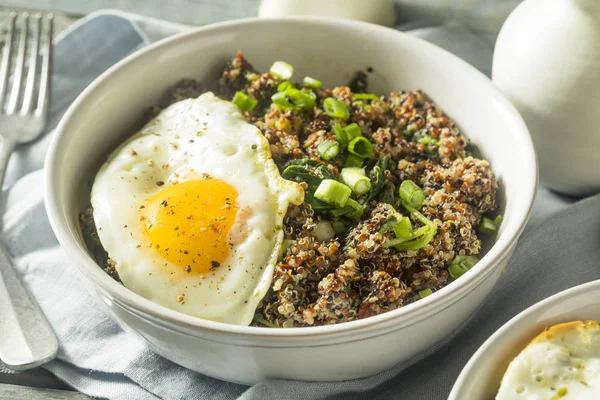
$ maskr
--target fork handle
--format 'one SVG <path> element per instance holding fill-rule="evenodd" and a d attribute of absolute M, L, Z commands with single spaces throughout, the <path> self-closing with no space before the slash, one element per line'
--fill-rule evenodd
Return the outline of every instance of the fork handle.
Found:
<path fill-rule="evenodd" d="M 2 137 L 1 136 L 0 149 L 0 191 L 3 186 L 3 183 L 9 159 L 16 145 L 16 141 Z"/>
<path fill-rule="evenodd" d="M 0 360 L 10 368 L 21 370 L 36 367 L 56 356 L 58 346 L 57 340 L 45 317 L 20 280 L 17 275 L 9 255 L 4 245 L 0 241 Z M 1 187 L 10 155 L 15 146 L 15 141 L 3 139 L 0 143 L 0 187 Z"/>
<path fill-rule="evenodd" d="M 18 277 L 4 245 L 0 242 L 0 360 L 10 368 L 17 370 L 22 370 L 36 367 L 55 357 L 58 349 L 57 340 L 44 315 Z"/>

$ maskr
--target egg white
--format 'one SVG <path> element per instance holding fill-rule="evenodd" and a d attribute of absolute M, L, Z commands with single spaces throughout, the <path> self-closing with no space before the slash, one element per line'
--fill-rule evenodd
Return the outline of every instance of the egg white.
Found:
<path fill-rule="evenodd" d="M 501 386 L 497 395 L 496 400 L 522 400 L 562 399 L 595 400 L 600 398 L 600 325 L 595 321 L 574 321 L 553 326 L 547 329 L 531 341 L 528 345 L 510 364 L 502 380 Z"/>
<path fill-rule="evenodd" d="M 236 105 L 216 98 L 212 93 L 206 93 L 196 99 L 183 100 L 168 107 L 142 129 L 115 150 L 98 172 L 92 186 L 91 203 L 100 241 L 112 260 L 123 283 L 127 288 L 152 301 L 183 313 L 207 319 L 235 324 L 248 325 L 252 320 L 256 307 L 269 288 L 275 264 L 283 238 L 282 221 L 290 202 L 300 204 L 303 199 L 303 190 L 298 184 L 282 179 L 271 157 L 268 143 L 259 130 L 245 121 Z M 230 234 L 238 236 L 224 263 L 212 274 L 171 277 L 157 266 L 168 262 L 151 247 L 146 246 L 147 240 L 138 212 L 141 202 L 173 184 L 204 178 L 206 174 L 225 182 L 237 190 L 239 208 L 234 226 Z M 240 228 L 245 223 L 247 235 L 241 235 L 233 230 Z M 173 264 L 174 269 L 182 268 Z"/>

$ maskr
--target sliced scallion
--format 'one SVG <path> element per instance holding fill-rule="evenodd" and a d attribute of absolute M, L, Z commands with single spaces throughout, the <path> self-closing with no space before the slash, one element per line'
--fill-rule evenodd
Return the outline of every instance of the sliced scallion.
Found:
<path fill-rule="evenodd" d="M 392 238 L 394 239 L 389 239 L 384 242 L 383 245 L 385 247 L 393 247 L 397 248 L 400 245 L 406 242 L 410 241 L 410 239 L 408 238 Z"/>
<path fill-rule="evenodd" d="M 365 171 L 363 168 L 353 167 L 343 168 L 341 172 L 341 179 L 343 183 L 350 187 L 355 194 L 360 195 L 365 193 L 369 191 L 371 187 L 371 182 L 369 178 L 365 175 Z"/>
<path fill-rule="evenodd" d="M 335 98 L 329 97 L 324 100 L 323 105 L 325 114 L 333 118 L 344 120 L 349 119 L 350 113 L 345 103 Z"/>
<path fill-rule="evenodd" d="M 347 222 L 341 221 L 334 221 L 331 223 L 335 233 L 338 235 L 345 233 L 349 228 L 350 226 Z"/>
<path fill-rule="evenodd" d="M 293 74 L 294 69 L 291 65 L 285 62 L 281 61 L 275 61 L 271 67 L 269 72 L 278 78 L 283 80 L 287 80 L 291 78 Z"/>
<path fill-rule="evenodd" d="M 418 229 L 414 233 L 414 237 L 409 240 L 398 238 L 395 240 L 406 240 L 393 246 L 398 250 L 401 251 L 417 250 L 426 246 L 432 241 L 435 236 L 437 232 L 437 226 L 434 224 L 430 225 L 426 225 Z"/>
<path fill-rule="evenodd" d="M 333 128 L 333 131 L 339 143 L 343 148 L 347 147 L 348 141 L 348 139 L 345 131 L 344 128 L 342 128 L 340 124 L 336 124 Z"/>
<path fill-rule="evenodd" d="M 399 222 L 395 217 L 391 217 L 386 221 L 382 224 L 379 230 L 379 233 L 383 234 L 389 231 L 389 230 L 393 230 L 396 225 L 398 225 Z"/>
<path fill-rule="evenodd" d="M 344 131 L 348 140 L 348 142 L 352 141 L 354 138 L 362 136 L 362 132 L 360 128 L 357 123 L 353 123 L 348 125 L 344 128 Z"/>
<path fill-rule="evenodd" d="M 283 81 L 278 85 L 277 90 L 279 92 L 284 92 L 288 89 L 294 86 L 293 85 L 290 81 Z"/>
<path fill-rule="evenodd" d="M 353 219 L 359 219 L 362 215 L 365 209 L 366 208 L 353 199 L 349 198 L 346 203 L 344 207 L 349 207 L 355 210 L 348 215 Z"/>
<path fill-rule="evenodd" d="M 330 240 L 335 236 L 335 232 L 330 222 L 325 220 L 317 222 L 315 229 L 311 232 L 318 241 L 326 241 Z"/>
<path fill-rule="evenodd" d="M 425 196 L 424 191 L 411 180 L 404 180 L 401 184 L 399 190 L 399 195 L 403 201 L 409 204 L 414 208 L 418 210 L 422 207 Z"/>
<path fill-rule="evenodd" d="M 368 158 L 372 155 L 373 151 L 373 146 L 367 138 L 361 136 L 353 139 L 349 141 L 347 149 L 349 153 L 355 155 L 364 159 Z"/>
<path fill-rule="evenodd" d="M 293 109 L 297 109 L 297 107 L 289 101 L 286 95 L 286 92 L 276 92 L 271 98 L 272 102 L 278 106 L 283 110 Z"/>
<path fill-rule="evenodd" d="M 419 293 L 420 298 L 424 298 L 428 296 L 433 294 L 433 291 L 429 288 L 422 290 Z"/>
<path fill-rule="evenodd" d="M 484 217 L 482 218 L 481 223 L 479 227 L 479 231 L 482 233 L 489 235 L 493 235 L 497 234 L 500 225 L 503 219 L 501 215 L 499 215 L 493 220 L 489 219 L 491 218 Z"/>
<path fill-rule="evenodd" d="M 322 82 L 318 80 L 308 76 L 304 78 L 303 83 L 305 87 L 309 87 L 311 88 L 318 89 L 322 87 Z"/>
<path fill-rule="evenodd" d="M 502 215 L 498 215 L 493 221 L 493 222 L 497 229 L 498 228 L 499 228 L 503 220 L 503 219 Z"/>
<path fill-rule="evenodd" d="M 339 207 L 343 207 L 348 200 L 352 191 L 349 187 L 341 183 L 331 179 L 324 179 L 319 185 L 317 189 L 314 194 L 314 197 L 328 204 L 335 205 Z"/>
<path fill-rule="evenodd" d="M 434 238 L 437 232 L 437 226 L 436 224 L 414 208 L 413 206 L 403 199 L 401 199 L 401 205 L 409 211 L 413 219 L 417 220 L 423 224 L 423 226 L 414 231 L 410 238 L 405 238 L 397 237 L 394 239 L 389 239 L 383 243 L 384 247 L 394 247 L 400 251 L 417 250 L 428 245 Z"/>
<path fill-rule="evenodd" d="M 253 320 L 258 323 L 261 324 L 266 327 L 273 328 L 280 328 L 279 326 L 266 320 L 263 316 L 257 313 L 254 316 Z"/>
<path fill-rule="evenodd" d="M 357 100 L 372 100 L 379 101 L 380 99 L 380 97 L 374 94 L 370 93 L 358 93 L 354 95 L 354 98 Z"/>
<path fill-rule="evenodd" d="M 348 155 L 345 162 L 344 167 L 361 167 L 363 164 L 364 160 L 365 159 L 361 157 L 354 154 L 348 154 Z"/>
<path fill-rule="evenodd" d="M 472 256 L 463 256 L 459 255 L 454 258 L 451 264 L 448 268 L 448 271 L 452 278 L 457 279 L 465 273 L 475 265 L 479 261 L 476 257 Z"/>
<path fill-rule="evenodd" d="M 479 232 L 489 235 L 493 235 L 497 233 L 497 228 L 493 221 L 487 217 L 483 217 L 481 221 L 481 223 L 479 227 Z"/>
<path fill-rule="evenodd" d="M 274 94 L 270 99 L 283 110 L 290 109 L 311 109 L 314 105 L 316 101 L 316 94 L 308 89 L 303 89 L 299 90 L 294 87 L 288 87 L 284 91 L 280 91 Z"/>
<path fill-rule="evenodd" d="M 299 90 L 295 88 L 289 88 L 285 91 L 286 95 L 295 106 L 306 109 L 311 109 L 314 105 L 316 101 L 316 95 L 311 90 L 303 89 Z"/>
<path fill-rule="evenodd" d="M 404 216 L 393 228 L 396 238 L 409 239 L 413 237 L 413 229 L 411 221 L 408 217 Z"/>
<path fill-rule="evenodd" d="M 317 146 L 317 153 L 325 160 L 330 160 L 336 157 L 339 153 L 339 143 L 334 140 L 326 140 L 322 142 Z"/>
<path fill-rule="evenodd" d="M 232 101 L 235 105 L 243 111 L 251 111 L 255 108 L 258 103 L 258 101 L 252 97 L 242 92 L 239 91 L 234 94 Z"/>

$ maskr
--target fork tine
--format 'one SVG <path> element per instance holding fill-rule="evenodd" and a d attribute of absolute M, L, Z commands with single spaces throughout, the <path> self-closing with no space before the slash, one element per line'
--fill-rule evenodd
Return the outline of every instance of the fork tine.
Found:
<path fill-rule="evenodd" d="M 21 114 L 26 114 L 32 111 L 33 97 L 33 93 L 35 85 L 37 70 L 39 46 L 41 30 L 41 14 L 38 12 L 35 16 L 34 32 L 33 37 L 33 42 L 29 58 L 28 74 L 25 89 L 22 109 L 21 110 Z"/>
<path fill-rule="evenodd" d="M 8 80 L 10 67 L 10 62 L 12 54 L 12 45 L 15 28 L 16 15 L 13 11 L 10 16 L 10 25 L 8 34 L 5 43 L 3 51 L 2 63 L 0 66 L 0 114 L 2 111 L 2 106 L 4 102 L 4 98 L 7 91 Z"/>
<path fill-rule="evenodd" d="M 24 69 L 25 57 L 25 53 L 27 44 L 28 30 L 28 25 L 29 13 L 23 13 L 23 18 L 21 24 L 20 40 L 17 54 L 17 58 L 13 80 L 12 90 L 7 109 L 7 114 L 12 114 L 16 110 L 20 95 L 22 86 L 22 77 Z"/>
<path fill-rule="evenodd" d="M 49 96 L 51 81 L 52 68 L 53 46 L 52 42 L 53 34 L 53 20 L 54 18 L 53 14 L 48 14 L 47 17 L 48 23 L 48 27 L 46 35 L 45 49 L 43 58 L 41 76 L 36 114 L 44 116 L 48 113 L 47 112 L 49 101 Z"/>

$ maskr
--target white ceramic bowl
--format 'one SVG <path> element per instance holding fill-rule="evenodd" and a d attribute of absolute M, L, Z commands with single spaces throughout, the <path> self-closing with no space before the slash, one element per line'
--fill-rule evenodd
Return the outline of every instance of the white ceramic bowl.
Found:
<path fill-rule="evenodd" d="M 533 147 L 525 125 L 516 111 L 487 78 L 463 61 L 433 45 L 390 29 L 365 23 L 335 19 L 290 18 L 286 19 L 248 19 L 208 26 L 167 39 L 128 57 L 105 73 L 86 89 L 68 110 L 58 127 L 46 161 L 46 206 L 53 228 L 67 255 L 85 277 L 92 294 L 100 299 L 114 319 L 125 329 L 142 337 L 155 352 L 176 363 L 212 377 L 248 384 L 270 377 L 306 380 L 343 380 L 367 376 L 383 371 L 423 351 L 460 325 L 484 299 L 499 277 L 529 216 L 537 185 L 537 167 Z M 323 80 L 325 85 L 344 85 L 353 71 L 373 67 L 369 90 L 379 93 L 400 89 L 422 89 L 458 123 L 490 162 L 501 183 L 500 200 L 505 218 L 495 245 L 472 270 L 455 282 L 431 296 L 396 311 L 366 319 L 332 326 L 304 328 L 274 329 L 230 325 L 194 318 L 160 306 L 135 294 L 113 280 L 99 268 L 88 254 L 78 223 L 78 214 L 87 202 L 87 181 L 107 154 L 126 138 L 146 107 L 157 103 L 168 87 L 183 77 L 194 77 L 205 81 L 216 78 L 224 63 L 240 49 L 258 70 L 267 70 L 274 60 L 284 60 L 294 65 L 296 77 L 311 75 Z"/>
<path fill-rule="evenodd" d="M 542 332 L 545 328 L 559 323 L 580 320 L 595 320 L 600 321 L 600 281 L 593 281 L 561 292 L 546 299 L 534 305 L 520 313 L 505 324 L 488 339 L 472 357 L 461 372 L 451 392 L 449 400 L 478 399 L 493 399 L 497 395 L 501 380 L 509 364 L 533 338 Z"/>

